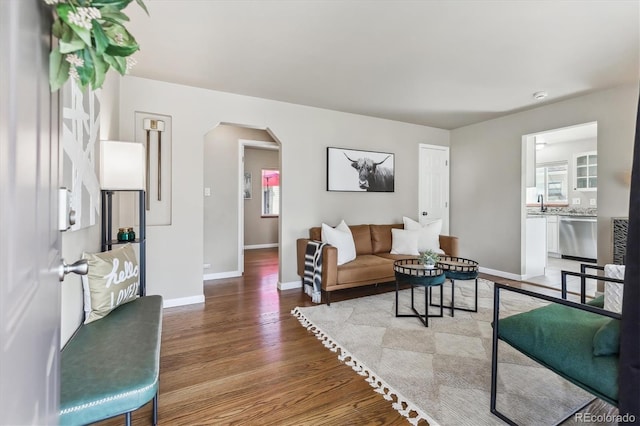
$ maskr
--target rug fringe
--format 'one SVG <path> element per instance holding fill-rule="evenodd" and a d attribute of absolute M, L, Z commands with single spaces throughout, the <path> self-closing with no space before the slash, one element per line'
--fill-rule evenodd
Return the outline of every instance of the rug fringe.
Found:
<path fill-rule="evenodd" d="M 350 367 L 357 373 L 362 376 L 366 377 L 366 380 L 375 391 L 383 396 L 385 400 L 393 401 L 392 406 L 397 412 L 403 416 L 413 425 L 417 425 L 420 420 L 425 420 L 431 426 L 438 426 L 437 422 L 400 394 L 387 384 L 371 370 L 354 356 L 334 341 L 320 328 L 307 319 L 303 313 L 297 307 L 291 311 L 292 315 L 297 318 L 301 325 L 311 332 L 329 349 L 333 352 L 337 352 L 339 360 Z"/>

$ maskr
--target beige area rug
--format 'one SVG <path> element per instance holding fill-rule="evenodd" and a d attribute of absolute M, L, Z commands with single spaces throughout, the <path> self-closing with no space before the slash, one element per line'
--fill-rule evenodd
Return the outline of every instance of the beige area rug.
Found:
<path fill-rule="evenodd" d="M 395 291 L 326 305 L 295 308 L 291 313 L 330 350 L 338 353 L 339 358 L 367 380 L 376 391 L 392 402 L 394 408 L 414 424 L 424 419 L 431 425 L 498 425 L 504 423 L 490 412 L 490 396 L 492 339 L 493 283 L 479 279 L 478 313 L 456 311 L 453 319 L 445 308 L 443 318 L 429 318 L 429 327 L 425 328 L 417 318 L 395 318 Z M 521 425 L 551 425 L 560 422 L 565 416 L 581 407 L 592 399 L 590 395 L 516 351 L 504 342 L 500 342 L 497 409 Z M 501 291 L 501 317 L 541 306 L 539 302 L 527 297 Z M 456 281 L 456 305 L 464 306 L 473 303 L 473 281 Z M 400 295 L 400 313 L 410 313 L 410 290 L 401 290 Z M 424 313 L 424 294 L 422 289 L 416 288 L 416 308 Z M 446 282 L 444 293 L 447 306 L 451 290 L 450 283 Z M 439 289 L 434 289 L 434 302 L 439 301 Z M 430 307 L 432 313 L 439 312 L 439 308 Z"/>

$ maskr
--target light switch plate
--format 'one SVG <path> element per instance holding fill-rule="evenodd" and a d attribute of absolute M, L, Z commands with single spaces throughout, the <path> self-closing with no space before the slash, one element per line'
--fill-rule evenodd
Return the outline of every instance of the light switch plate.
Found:
<path fill-rule="evenodd" d="M 572 203 L 572 204 L 576 205 L 580 205 L 581 203 L 581 199 L 579 198 L 573 198 Z"/>
<path fill-rule="evenodd" d="M 71 228 L 73 224 L 70 219 L 71 209 L 71 192 L 66 188 L 59 188 L 58 221 L 58 229 L 61 231 L 65 231 Z"/>
<path fill-rule="evenodd" d="M 205 187 L 204 190 L 204 196 L 211 196 L 211 188 L 207 187 Z"/>
<path fill-rule="evenodd" d="M 590 199 L 590 205 L 592 206 L 596 206 L 597 204 L 597 200 L 595 199 Z"/>

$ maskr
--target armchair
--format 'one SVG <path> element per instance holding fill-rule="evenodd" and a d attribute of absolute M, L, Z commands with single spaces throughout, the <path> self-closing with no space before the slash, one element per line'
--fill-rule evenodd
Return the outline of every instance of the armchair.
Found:
<path fill-rule="evenodd" d="M 494 289 L 491 392 L 490 410 L 496 416 L 511 425 L 517 424 L 497 409 L 498 345 L 500 339 L 538 363 L 595 396 L 615 406 L 618 404 L 619 325 L 622 315 L 602 309 L 604 296 L 587 303 L 584 292 L 586 279 L 590 278 L 617 283 L 624 282 L 619 279 L 575 272 L 562 271 L 562 299 L 496 283 Z M 500 294 L 505 291 L 517 293 L 545 301 L 550 303 L 542 307 L 500 319 Z M 568 275 L 581 277 L 581 303 L 566 300 L 566 279 Z M 570 413 L 565 419 L 574 414 Z"/>

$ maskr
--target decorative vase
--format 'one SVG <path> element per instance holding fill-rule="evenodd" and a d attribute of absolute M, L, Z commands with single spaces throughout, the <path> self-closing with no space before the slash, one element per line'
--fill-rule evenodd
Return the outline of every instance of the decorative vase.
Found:
<path fill-rule="evenodd" d="M 127 228 L 119 228 L 119 230 L 117 234 L 117 240 L 120 242 L 124 242 L 128 241 L 128 235 Z"/>

